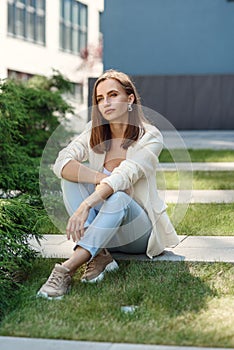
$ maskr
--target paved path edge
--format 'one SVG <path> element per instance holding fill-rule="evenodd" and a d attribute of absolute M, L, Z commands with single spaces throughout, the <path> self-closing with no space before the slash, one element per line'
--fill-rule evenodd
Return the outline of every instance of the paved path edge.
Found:
<path fill-rule="evenodd" d="M 14 349 L 21 350 L 31 350 L 33 347 L 33 350 L 80 350 L 181 350 L 179 349 L 188 350 L 213 350 L 211 349 L 220 350 L 228 350 L 224 348 L 201 347 L 187 346 L 178 346 L 156 345 L 124 343 L 97 342 L 76 341 L 70 340 L 62 340 L 31 338 L 5 337 L 0 337 L 0 344 L 2 350 L 10 350 Z M 233 348 L 229 348 L 230 350 L 234 350 Z"/>

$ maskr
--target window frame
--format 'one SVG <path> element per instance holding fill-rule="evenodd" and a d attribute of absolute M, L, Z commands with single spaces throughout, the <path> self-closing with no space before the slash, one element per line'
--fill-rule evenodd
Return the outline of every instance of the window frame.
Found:
<path fill-rule="evenodd" d="M 12 70 L 13 69 L 8 69 L 7 71 L 7 75 L 8 79 L 12 80 L 16 80 L 23 81 L 23 82 L 27 81 L 34 76 L 33 74 L 20 71 Z"/>
<path fill-rule="evenodd" d="M 7 15 L 8 19 L 7 26 L 7 32 L 9 36 L 44 46 L 46 45 L 46 0 L 34 0 L 30 4 L 29 0 L 7 0 Z M 22 25 L 22 28 L 18 27 L 17 26 L 16 16 L 21 12 L 23 18 L 18 25 Z M 30 19 L 31 15 L 33 18 L 32 23 L 30 23 Z M 42 6 L 39 6 L 39 2 L 42 4 Z M 41 27 L 42 29 L 41 34 L 40 36 L 40 32 Z M 31 36 L 30 33 L 34 33 Z M 40 26 L 37 24 L 41 23 Z"/>
<path fill-rule="evenodd" d="M 88 38 L 88 7 L 87 5 L 75 0 L 60 0 L 60 10 L 59 31 L 60 35 L 59 40 L 59 47 L 61 51 L 77 55 L 84 49 L 87 48 Z M 84 13 L 85 18 L 83 25 L 81 22 L 82 10 Z M 69 12 L 68 17 L 66 11 L 66 4 L 69 4 Z M 76 41 L 74 43 L 74 37 Z M 77 21 L 74 20 L 75 17 Z M 76 12 L 76 16 L 74 15 Z"/>

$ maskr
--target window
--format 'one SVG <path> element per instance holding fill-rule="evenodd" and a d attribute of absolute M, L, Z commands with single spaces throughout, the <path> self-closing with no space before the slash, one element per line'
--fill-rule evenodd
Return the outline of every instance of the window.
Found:
<path fill-rule="evenodd" d="M 79 83 L 71 83 L 71 92 L 67 93 L 66 94 L 66 98 L 67 98 L 73 103 L 79 104 L 83 104 L 84 103 L 83 88 L 83 84 Z"/>
<path fill-rule="evenodd" d="M 8 69 L 8 78 L 11 79 L 23 81 L 27 81 L 28 80 L 32 77 L 34 76 L 31 74 L 26 73 L 12 70 Z"/>
<path fill-rule="evenodd" d="M 80 53 L 81 50 L 87 47 L 87 39 L 88 17 L 88 10 L 87 6 L 75 0 L 60 0 L 60 49 L 75 54 Z"/>
<path fill-rule="evenodd" d="M 12 35 L 12 36 L 36 43 L 44 45 L 45 43 L 45 0 L 8 0 L 8 34 Z"/>
<path fill-rule="evenodd" d="M 103 37 L 102 22 L 103 12 L 99 12 L 99 41 L 101 41 L 102 43 Z"/>

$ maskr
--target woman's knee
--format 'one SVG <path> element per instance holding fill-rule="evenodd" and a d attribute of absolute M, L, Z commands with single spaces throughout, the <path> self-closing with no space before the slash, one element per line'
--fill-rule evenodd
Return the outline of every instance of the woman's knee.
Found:
<path fill-rule="evenodd" d="M 132 200 L 132 198 L 124 192 L 122 191 L 117 191 L 107 198 L 104 203 L 104 206 L 110 208 L 114 211 L 118 211 L 122 209 L 126 209 Z"/>
<path fill-rule="evenodd" d="M 113 201 L 120 201 L 124 200 L 124 201 L 128 200 L 127 201 L 131 200 L 131 197 L 129 195 L 122 191 L 118 191 L 114 193 L 105 200 L 110 202 Z"/>

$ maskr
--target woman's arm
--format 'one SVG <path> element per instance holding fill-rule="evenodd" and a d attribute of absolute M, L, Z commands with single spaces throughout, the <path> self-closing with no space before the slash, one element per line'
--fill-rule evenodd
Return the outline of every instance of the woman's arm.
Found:
<path fill-rule="evenodd" d="M 102 180 L 108 176 L 104 174 L 94 170 L 82 164 L 76 160 L 70 160 L 63 168 L 61 172 L 62 178 L 63 178 L 69 181 L 74 182 L 86 183 L 99 184 L 101 180 Z"/>

